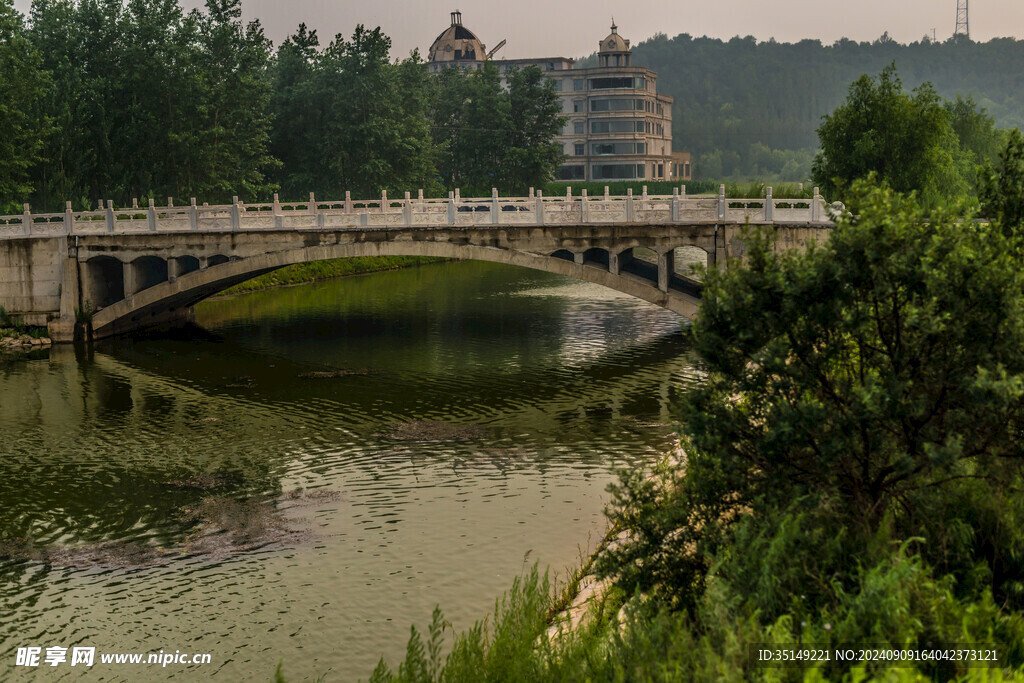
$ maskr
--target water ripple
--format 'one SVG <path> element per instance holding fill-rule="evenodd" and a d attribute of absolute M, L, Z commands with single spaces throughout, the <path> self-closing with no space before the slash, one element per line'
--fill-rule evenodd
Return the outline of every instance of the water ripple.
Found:
<path fill-rule="evenodd" d="M 259 293 L 205 304 L 196 317 L 215 337 L 116 342 L 84 356 L 63 348 L 0 373 L 0 557 L 0 639 L 4 653 L 28 645 L 93 645 L 105 652 L 171 650 L 211 652 L 214 662 L 201 673 L 230 680 L 268 677 L 282 656 L 290 679 L 332 672 L 344 679 L 366 678 L 382 653 L 393 662 L 404 649 L 410 622 L 423 623 L 437 602 L 459 629 L 481 617 L 528 562 L 567 568 L 603 529 L 602 509 L 615 466 L 634 466 L 657 457 L 672 441 L 669 396 L 673 387 L 696 378 L 687 363 L 678 319 L 667 312 L 591 285 L 493 264 L 454 263 Z M 192 680 L 200 669 L 96 667 L 98 680 Z M 71 668 L 47 672 L 70 677 Z"/>

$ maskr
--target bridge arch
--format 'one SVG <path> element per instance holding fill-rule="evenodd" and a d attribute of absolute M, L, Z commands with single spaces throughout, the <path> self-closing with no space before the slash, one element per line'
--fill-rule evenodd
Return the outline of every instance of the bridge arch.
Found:
<path fill-rule="evenodd" d="M 653 281 L 621 276 L 608 270 L 575 262 L 575 255 L 569 251 L 570 259 L 527 252 L 483 246 L 445 242 L 384 241 L 380 242 L 358 242 L 290 249 L 261 255 L 227 260 L 214 264 L 208 259 L 206 268 L 180 273 L 176 277 L 142 290 L 129 293 L 122 300 L 111 303 L 95 313 L 92 319 L 93 337 L 102 338 L 160 324 L 223 290 L 257 276 L 289 265 L 329 259 L 365 256 L 430 256 L 466 260 L 480 260 L 520 266 L 567 276 L 595 283 L 666 308 L 684 317 L 691 318 L 697 314 L 700 296 L 680 291 L 659 289 L 657 279 Z"/>
<path fill-rule="evenodd" d="M 199 259 L 193 256 L 182 256 L 172 259 L 176 267 L 176 278 L 189 273 L 200 270 L 201 265 Z"/>
<path fill-rule="evenodd" d="M 659 278 L 658 252 L 645 247 L 631 247 L 620 252 L 618 256 L 620 271 L 639 279 L 657 286 Z"/>
<path fill-rule="evenodd" d="M 601 268 L 605 270 L 610 270 L 610 254 L 607 249 L 599 248 L 589 248 L 583 254 L 583 264 L 594 267 Z"/>
<path fill-rule="evenodd" d="M 89 259 L 83 264 L 83 278 L 93 295 L 93 300 L 89 302 L 91 307 L 102 308 L 124 299 L 125 295 L 123 265 L 121 261 L 110 256 L 96 256 Z"/>
<path fill-rule="evenodd" d="M 575 262 L 575 255 L 572 251 L 565 249 L 559 249 L 551 254 L 551 257 L 571 262 Z"/>
<path fill-rule="evenodd" d="M 142 256 L 131 261 L 130 268 L 126 268 L 126 277 L 130 279 L 128 286 L 132 292 L 144 290 L 157 285 L 168 280 L 169 269 L 167 260 L 156 256 Z"/>

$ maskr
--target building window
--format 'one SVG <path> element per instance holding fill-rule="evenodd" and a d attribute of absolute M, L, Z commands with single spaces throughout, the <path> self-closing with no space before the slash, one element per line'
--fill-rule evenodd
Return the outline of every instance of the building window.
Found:
<path fill-rule="evenodd" d="M 595 99 L 591 100 L 591 111 L 595 112 L 608 111 L 620 111 L 643 110 L 645 100 L 635 99 L 606 98 L 608 99 Z"/>
<path fill-rule="evenodd" d="M 658 178 L 663 178 L 664 176 L 664 165 L 662 164 L 658 164 L 658 168 L 657 175 Z"/>
<path fill-rule="evenodd" d="M 585 143 L 575 143 L 574 148 L 575 156 L 585 156 Z"/>
<path fill-rule="evenodd" d="M 591 180 L 614 179 L 642 179 L 645 177 L 644 164 L 604 164 L 600 165 L 594 164 L 591 169 Z"/>
<path fill-rule="evenodd" d="M 584 105 L 583 101 L 579 100 L 575 100 L 573 103 L 573 113 L 580 113 L 584 111 Z"/>
<path fill-rule="evenodd" d="M 601 141 L 592 143 L 590 152 L 594 155 L 612 155 L 635 154 L 645 154 L 646 144 L 642 142 L 624 141 L 620 142 L 616 141 Z"/>
<path fill-rule="evenodd" d="M 585 129 L 585 125 L 584 121 L 574 121 L 574 133 L 578 135 L 584 134 Z"/>
<path fill-rule="evenodd" d="M 625 133 L 644 132 L 644 123 L 642 120 L 628 119 L 613 119 L 611 120 L 592 120 L 590 124 L 591 132 L 596 134 L 611 133 Z"/>
<path fill-rule="evenodd" d="M 643 77 L 603 77 L 601 78 L 593 78 L 589 80 L 589 86 L 591 90 L 602 89 L 644 89 L 645 86 Z"/>
<path fill-rule="evenodd" d="M 573 89 L 576 91 L 582 91 L 584 88 L 584 79 L 573 79 Z"/>
<path fill-rule="evenodd" d="M 562 83 L 561 79 L 555 78 L 553 80 L 552 78 L 554 90 L 557 92 L 562 90 Z"/>
<path fill-rule="evenodd" d="M 583 180 L 585 176 L 585 168 L 581 165 L 567 165 L 560 167 L 558 178 L 560 180 Z"/>

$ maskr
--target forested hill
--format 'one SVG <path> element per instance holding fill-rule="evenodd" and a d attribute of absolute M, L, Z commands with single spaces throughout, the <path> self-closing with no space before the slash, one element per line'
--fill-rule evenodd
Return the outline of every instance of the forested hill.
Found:
<path fill-rule="evenodd" d="M 871 44 L 844 40 L 826 46 L 814 39 L 796 43 L 758 42 L 752 37 L 721 40 L 682 34 L 672 38 L 660 34 L 634 47 L 633 63 L 657 70 L 659 92 L 674 96 L 673 129 L 674 148 L 693 152 L 697 177 L 787 176 L 781 180 L 800 180 L 817 145 L 816 131 L 821 117 L 843 102 L 850 83 L 864 73 L 876 75 L 893 61 L 907 90 L 929 80 L 943 97 L 970 96 L 995 119 L 998 127 L 1024 127 L 1024 40 L 996 39 L 982 44 L 965 40 L 900 44 L 884 36 Z"/>

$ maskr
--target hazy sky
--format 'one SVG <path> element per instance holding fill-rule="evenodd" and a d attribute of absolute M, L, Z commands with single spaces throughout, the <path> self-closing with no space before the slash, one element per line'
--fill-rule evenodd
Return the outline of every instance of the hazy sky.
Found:
<path fill-rule="evenodd" d="M 751 35 L 762 41 L 772 37 L 781 42 L 793 42 L 810 37 L 829 43 L 843 36 L 856 40 L 874 40 L 886 31 L 899 42 L 913 42 L 935 29 L 939 41 L 950 37 L 955 26 L 956 0 L 715 0 L 574 0 L 515 0 L 508 2 L 482 0 L 243 0 L 244 19 L 259 18 L 276 45 L 302 22 L 317 30 L 323 44 L 339 32 L 349 36 L 357 23 L 380 27 L 393 40 L 392 57 L 403 57 L 416 47 L 424 54 L 435 37 L 450 24 L 449 12 L 461 8 L 464 26 L 474 31 L 490 50 L 503 38 L 509 42 L 498 55 L 506 58 L 552 56 L 580 57 L 595 51 L 599 40 L 607 35 L 613 15 L 622 35 L 635 44 L 660 31 L 672 37 L 680 33 L 726 38 Z M 1019 0 L 975 0 L 970 3 L 971 38 L 981 41 L 1004 36 L 1024 38 L 1024 3 Z M 17 8 L 26 13 L 32 0 L 14 0 Z M 181 0 L 184 7 L 203 6 L 204 0 Z"/>

